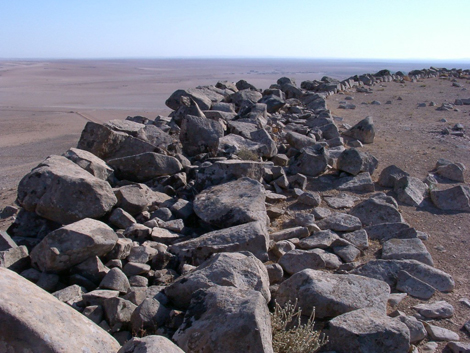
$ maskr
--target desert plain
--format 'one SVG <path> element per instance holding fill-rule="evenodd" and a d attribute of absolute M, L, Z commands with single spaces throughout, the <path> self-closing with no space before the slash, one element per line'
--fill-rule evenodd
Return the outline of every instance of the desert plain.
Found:
<path fill-rule="evenodd" d="M 71 147 L 76 147 L 81 131 L 88 121 L 103 123 L 109 120 L 139 115 L 152 119 L 159 115 L 166 116 L 172 111 L 165 104 L 165 100 L 177 89 L 193 88 L 200 85 L 214 85 L 220 80 L 237 81 L 243 79 L 262 89 L 267 88 L 281 77 L 286 76 L 296 80 L 298 87 L 302 81 L 318 79 L 326 75 L 340 80 L 356 74 L 374 73 L 382 69 L 407 71 L 424 68 L 418 63 L 367 63 L 291 60 L 169 60 L 118 60 L 0 61 L 0 209 L 14 203 L 18 181 L 49 154 L 61 154 Z M 442 104 L 470 98 L 470 79 L 457 80 L 460 86 L 445 78 L 431 78 L 410 82 L 388 82 L 375 85 L 368 93 L 352 91 L 329 96 L 326 100 L 338 126 L 345 124 L 353 125 L 367 116 L 373 116 L 376 129 L 375 142 L 362 148 L 379 159 L 379 165 L 373 177 L 375 181 L 383 168 L 393 164 L 422 180 L 432 171 L 438 159 L 443 158 L 464 164 L 467 168 L 465 179 L 467 184 L 470 179 L 470 139 L 469 134 L 470 106 L 457 106 L 451 111 L 437 111 Z M 454 306 L 456 312 L 452 318 L 440 321 L 439 325 L 458 333 L 462 341 L 469 342 L 469 335 L 461 326 L 470 319 L 470 307 L 461 302 L 462 298 L 470 299 L 470 213 L 442 211 L 433 206 L 430 200 L 426 200 L 420 208 L 400 204 L 400 210 L 405 220 L 413 227 L 430 235 L 425 245 L 434 260 L 435 266 L 452 275 L 455 281 L 455 290 L 450 293 L 436 293 L 432 300 L 446 300 Z M 419 301 L 408 296 L 397 308 L 413 315 L 411 306 Z M 452 129 L 457 124 L 463 124 L 465 133 L 461 136 L 442 134 L 444 128 Z M 339 109 L 346 96 L 350 96 L 355 109 Z M 364 260 L 375 256 L 373 242 Z M 9 226 L 8 220 L 1 220 L 0 229 L 5 230 Z M 458 184 L 444 182 L 438 185 L 443 188 Z M 394 194 L 390 190 L 377 187 L 377 191 Z M 441 352 L 445 344 L 440 342 L 439 347 Z M 381 104 L 370 104 L 375 101 Z"/>

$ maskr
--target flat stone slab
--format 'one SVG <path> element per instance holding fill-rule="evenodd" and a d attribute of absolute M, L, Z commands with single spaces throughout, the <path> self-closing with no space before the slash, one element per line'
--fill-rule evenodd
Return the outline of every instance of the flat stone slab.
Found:
<path fill-rule="evenodd" d="M 431 339 L 437 341 L 457 341 L 461 340 L 458 334 L 450 330 L 434 325 L 429 324 L 425 322 L 424 323 L 425 327 Z"/>
<path fill-rule="evenodd" d="M 419 238 L 414 238 L 410 239 L 391 239 L 387 241 L 383 244 L 382 253 L 382 259 L 392 259 L 403 260 L 407 259 L 416 260 L 424 263 L 430 266 L 434 266 L 433 260 L 430 254 L 423 243 Z"/>
<path fill-rule="evenodd" d="M 339 213 L 333 213 L 332 215 L 317 222 L 318 227 L 322 229 L 329 229 L 335 231 L 341 231 L 343 232 L 354 231 L 362 228 L 362 224 L 359 218 L 354 216 L 337 212 Z"/>
<path fill-rule="evenodd" d="M 438 301 L 436 302 L 419 304 L 412 307 L 419 312 L 419 314 L 426 318 L 431 319 L 439 319 L 450 318 L 454 315 L 454 310 L 453 306 L 449 303 L 445 301 Z"/>
<path fill-rule="evenodd" d="M 396 286 L 397 290 L 407 293 L 412 296 L 420 299 L 427 300 L 431 298 L 435 292 L 435 288 L 411 275 L 405 271 L 400 271 L 398 274 L 397 282 Z"/>
<path fill-rule="evenodd" d="M 344 193 L 340 193 L 339 195 L 335 196 L 324 196 L 324 200 L 328 205 L 328 206 L 332 208 L 337 209 L 349 208 L 354 207 L 355 203 L 360 199 L 358 197 Z"/>

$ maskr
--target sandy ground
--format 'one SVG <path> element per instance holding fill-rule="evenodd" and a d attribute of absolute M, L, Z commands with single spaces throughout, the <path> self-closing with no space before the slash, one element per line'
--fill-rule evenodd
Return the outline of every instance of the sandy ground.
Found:
<path fill-rule="evenodd" d="M 301 61 L 219 61 L 185 60 L 131 61 L 116 61 L 0 62 L 0 209 L 14 202 L 16 185 L 23 176 L 49 154 L 59 154 L 76 145 L 81 131 L 88 120 L 102 122 L 112 119 L 123 119 L 129 115 L 142 115 L 152 119 L 158 115 L 167 115 L 170 111 L 163 103 L 178 88 L 191 88 L 200 85 L 214 84 L 219 80 L 246 80 L 261 88 L 266 88 L 282 76 L 294 77 L 298 84 L 305 79 L 318 79 L 325 75 L 341 79 L 354 75 L 386 68 L 405 71 L 422 67 L 391 67 L 380 64 L 371 65 L 326 63 L 312 67 L 312 63 Z M 470 137 L 443 136 L 439 132 L 445 127 L 461 123 L 468 128 L 470 124 L 470 106 L 458 106 L 458 111 L 440 112 L 435 109 L 444 102 L 453 102 L 457 98 L 470 98 L 470 91 L 453 86 L 448 79 L 427 79 L 416 83 L 390 83 L 374 86 L 372 94 L 347 93 L 354 97 L 355 110 L 337 109 L 346 96 L 338 94 L 328 98 L 328 104 L 339 125 L 346 123 L 352 125 L 370 114 L 374 119 L 377 130 L 375 142 L 363 148 L 378 157 L 380 165 L 374 176 L 376 180 L 381 170 L 393 163 L 417 178 L 424 179 L 439 158 L 446 158 L 470 167 Z M 431 235 L 426 245 L 432 255 L 437 267 L 453 275 L 456 283 L 455 292 L 447 294 L 438 293 L 431 300 L 444 299 L 453 304 L 456 311 L 454 318 L 436 323 L 459 333 L 462 340 L 469 342 L 469 336 L 460 330 L 465 321 L 470 320 L 470 309 L 458 301 L 463 297 L 470 298 L 470 233 L 470 214 L 441 212 L 428 203 L 420 208 L 399 205 L 405 220 L 417 229 Z M 398 308 L 411 314 L 410 305 L 419 301 L 408 298 Z M 417 107 L 419 103 L 428 103 L 433 100 L 438 106 Z M 362 104 L 380 100 L 380 105 Z M 459 80 L 466 87 L 470 87 L 470 82 Z M 470 181 L 470 175 L 467 169 L 466 181 Z M 2 222 L 0 229 L 5 229 L 7 224 Z M 443 184 L 439 187 L 449 187 L 454 184 Z"/>

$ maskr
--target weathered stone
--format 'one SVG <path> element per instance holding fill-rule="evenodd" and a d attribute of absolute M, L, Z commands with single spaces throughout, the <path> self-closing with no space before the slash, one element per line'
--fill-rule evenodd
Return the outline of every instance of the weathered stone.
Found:
<path fill-rule="evenodd" d="M 22 179 L 18 186 L 18 201 L 27 211 L 35 212 L 42 217 L 63 224 L 71 223 L 86 218 L 98 218 L 106 214 L 116 204 L 117 200 L 108 183 L 95 177 L 65 157 L 57 156 L 50 156 L 42 162 Z"/>
<path fill-rule="evenodd" d="M 369 173 L 368 172 L 364 172 L 354 176 L 342 177 L 336 181 L 335 186 L 336 189 L 342 191 L 348 191 L 358 193 L 367 193 L 375 191 L 375 186 Z"/>
<path fill-rule="evenodd" d="M 266 213 L 264 187 L 257 181 L 247 178 L 242 178 L 235 181 L 212 187 L 201 192 L 194 200 L 194 210 L 197 216 L 206 222 L 219 227 L 227 227 L 247 223 L 253 221 L 259 221 L 267 225 L 269 220 Z"/>
<path fill-rule="evenodd" d="M 219 144 L 219 138 L 223 137 L 224 133 L 222 125 L 217 121 L 205 118 L 188 115 L 183 121 L 181 125 L 180 140 L 183 146 L 183 152 L 189 156 L 194 156 L 201 153 L 211 153 L 215 155 L 217 152 Z"/>
<path fill-rule="evenodd" d="M 184 351 L 182 350 L 170 340 L 163 336 L 151 335 L 144 337 L 140 338 L 138 337 L 134 337 L 123 345 L 121 349 L 116 353 L 184 353 Z"/>
<path fill-rule="evenodd" d="M 428 319 L 438 319 L 451 318 L 454 313 L 454 307 L 449 303 L 445 301 L 438 301 L 436 302 L 419 304 L 412 307 L 419 312 L 419 314 Z"/>
<path fill-rule="evenodd" d="M 231 102 L 232 102 L 237 106 L 239 107 L 246 103 L 256 104 L 262 97 L 262 94 L 259 92 L 251 88 L 249 89 L 242 89 L 235 93 L 230 96 Z"/>
<path fill-rule="evenodd" d="M 180 257 L 192 259 L 199 264 L 206 260 L 211 254 L 222 252 L 230 252 L 249 251 L 262 261 L 267 261 L 268 240 L 269 238 L 265 225 L 260 222 L 251 222 L 248 223 L 207 233 L 197 238 L 178 243 L 170 246 L 170 252 L 180 256 Z"/>
<path fill-rule="evenodd" d="M 130 226 L 136 223 L 137 223 L 134 217 L 127 212 L 121 208 L 115 208 L 112 212 L 109 218 L 109 223 L 118 228 L 125 229 Z"/>
<path fill-rule="evenodd" d="M 331 245 L 335 240 L 340 239 L 338 235 L 330 230 L 326 230 L 322 231 L 316 232 L 310 236 L 306 238 L 301 240 L 297 245 L 302 249 L 308 250 L 312 249 L 317 248 L 325 249 L 331 246 Z"/>
<path fill-rule="evenodd" d="M 8 233 L 4 231 L 0 231 L 0 251 L 3 251 L 8 250 L 12 248 L 16 248 L 18 246 L 17 245 L 12 239 Z"/>
<path fill-rule="evenodd" d="M 275 263 L 276 264 L 270 264 L 266 265 L 266 268 L 268 272 L 269 279 L 269 283 L 272 285 L 278 283 L 282 281 L 284 275 L 284 271 L 280 265 Z"/>
<path fill-rule="evenodd" d="M 131 319 L 131 324 L 133 332 L 137 333 L 142 332 L 155 332 L 157 328 L 163 325 L 169 318 L 170 310 L 161 303 L 156 299 L 152 298 L 145 298 L 142 302 L 136 309 L 132 314 Z"/>
<path fill-rule="evenodd" d="M 117 178 L 136 182 L 145 182 L 157 177 L 165 175 L 171 175 L 180 172 L 183 168 L 181 164 L 177 159 L 173 157 L 151 152 L 108 160 L 108 164 L 114 169 Z"/>
<path fill-rule="evenodd" d="M 83 150 L 75 148 L 71 148 L 62 155 L 67 158 L 94 176 L 100 179 L 104 180 L 108 180 L 113 174 L 113 169 L 108 166 L 104 161 L 96 156 L 90 152 Z"/>
<path fill-rule="evenodd" d="M 359 199 L 358 197 L 341 192 L 336 196 L 324 196 L 324 199 L 328 206 L 332 208 L 337 209 L 349 208 L 354 207 L 356 201 L 360 200 Z"/>
<path fill-rule="evenodd" d="M 408 259 L 415 260 L 422 262 L 430 266 L 434 266 L 432 258 L 430 254 L 421 240 L 417 238 L 411 239 L 391 239 L 387 241 L 383 244 L 382 253 L 382 259 L 391 259 L 404 260 Z"/>
<path fill-rule="evenodd" d="M 173 337 L 179 346 L 185 351 L 197 351 L 202 353 L 217 352 L 237 353 L 242 352 L 255 352 L 272 353 L 272 336 L 269 312 L 265 300 L 259 292 L 250 290 L 246 291 L 231 287 L 222 287 L 218 286 L 204 290 L 200 290 L 194 293 L 190 306 L 185 316 L 183 323 Z"/>
<path fill-rule="evenodd" d="M 407 230 L 412 229 L 408 224 L 399 222 L 394 223 L 381 223 L 367 227 L 365 229 L 370 239 L 374 240 L 378 240 L 382 243 L 392 238 L 396 238 L 399 233 Z"/>
<path fill-rule="evenodd" d="M 361 229 L 356 231 L 342 234 L 341 237 L 345 239 L 360 250 L 364 250 L 368 248 L 369 245 L 368 240 L 368 235 L 366 231 L 367 230 Z"/>
<path fill-rule="evenodd" d="M 328 151 L 318 144 L 313 146 L 304 148 L 300 151 L 299 155 L 295 157 L 290 165 L 290 169 L 292 173 L 300 173 L 309 176 L 314 177 L 319 175 L 326 171 L 328 164 Z"/>
<path fill-rule="evenodd" d="M 291 242 L 288 240 L 282 240 L 277 242 L 276 242 L 274 246 L 270 249 L 274 255 L 278 257 L 282 257 L 284 255 L 288 252 L 295 249 L 295 245 Z"/>
<path fill-rule="evenodd" d="M 437 174 L 445 178 L 459 182 L 465 182 L 464 175 L 465 170 L 466 170 L 465 166 L 461 163 L 453 163 L 450 161 L 443 159 L 439 159 L 436 165 L 435 169 Z"/>
<path fill-rule="evenodd" d="M 216 254 L 202 264 L 195 270 L 180 277 L 172 284 L 165 288 L 165 293 L 175 306 L 181 309 L 188 309 L 191 299 L 191 295 L 199 289 L 206 289 L 215 286 L 228 286 L 237 288 L 243 290 L 252 290 L 259 291 L 268 303 L 271 297 L 269 290 L 269 278 L 266 268 L 261 261 L 248 252 L 237 252 L 235 253 L 224 253 Z"/>
<path fill-rule="evenodd" d="M 100 288 L 105 289 L 115 290 L 125 294 L 130 289 L 130 285 L 128 279 L 121 269 L 115 267 L 110 270 L 103 279 L 100 284 Z"/>
<path fill-rule="evenodd" d="M 402 202 L 408 205 L 415 206 L 420 206 L 422 203 L 427 193 L 428 189 L 427 185 L 417 178 L 406 176 L 395 182 L 394 190 L 397 194 L 397 199 Z"/>
<path fill-rule="evenodd" d="M 30 263 L 28 250 L 26 246 L 20 246 L 1 251 L 0 252 L 0 267 L 6 268 L 16 272 L 20 272 L 26 268 Z"/>
<path fill-rule="evenodd" d="M 298 304 L 302 309 L 302 314 L 309 316 L 315 309 L 315 316 L 319 318 L 333 317 L 354 310 L 364 308 L 373 308 L 381 312 L 385 315 L 386 305 L 390 292 L 390 288 L 385 282 L 364 277 L 350 274 L 345 275 L 333 274 L 326 272 L 307 269 L 295 274 L 281 284 L 277 292 L 276 297 L 277 302 L 282 306 L 289 301 L 294 302 L 298 297 Z"/>
<path fill-rule="evenodd" d="M 296 249 L 288 252 L 281 257 L 279 261 L 279 265 L 281 265 L 285 272 L 291 275 L 306 269 L 323 269 L 326 267 L 325 262 L 321 256 L 316 252 L 312 250 L 300 250 Z"/>
<path fill-rule="evenodd" d="M 390 165 L 382 170 L 378 182 L 379 185 L 386 187 L 394 188 L 395 187 L 395 183 L 400 179 L 406 176 L 409 176 L 409 174 L 405 172 L 401 169 L 394 165 Z"/>
<path fill-rule="evenodd" d="M 157 206 L 171 199 L 171 197 L 161 192 L 153 191 L 147 186 L 144 184 L 133 184 L 120 187 L 115 191 L 118 201 L 117 206 L 120 207 L 133 216 L 135 216 L 144 211 L 148 210 L 149 207 L 153 205 Z"/>
<path fill-rule="evenodd" d="M 293 131 L 288 131 L 285 137 L 290 146 L 291 146 L 299 150 L 303 149 L 301 148 L 312 146 L 316 144 L 316 139 Z"/>
<path fill-rule="evenodd" d="M 405 324 L 408 328 L 410 332 L 410 342 L 412 343 L 416 343 L 422 340 L 427 336 L 427 332 L 423 324 L 414 317 L 412 316 L 408 316 L 400 312 L 399 311 L 399 315 L 396 318 Z"/>
<path fill-rule="evenodd" d="M 355 206 L 350 212 L 350 214 L 359 218 L 364 226 L 369 226 L 384 223 L 392 223 L 396 222 L 405 223 L 399 211 L 395 200 L 391 197 L 386 196 L 383 194 L 377 194 Z"/>
<path fill-rule="evenodd" d="M 201 110 L 208 110 L 212 107 L 212 102 L 210 98 L 201 90 L 197 89 L 193 89 L 183 90 L 179 89 L 172 93 L 172 95 L 166 100 L 165 104 L 171 109 L 176 110 L 183 104 L 181 98 L 183 97 L 187 97 L 193 100 Z"/>
<path fill-rule="evenodd" d="M 360 255 L 361 251 L 351 244 L 345 245 L 335 246 L 334 242 L 332 245 L 333 247 L 333 252 L 339 257 L 346 263 L 350 263 L 356 260 L 356 258 Z"/>
<path fill-rule="evenodd" d="M 353 175 L 357 175 L 361 172 L 367 172 L 372 175 L 378 165 L 378 160 L 374 156 L 367 152 L 362 152 L 355 148 L 350 148 L 341 153 L 337 161 L 337 169 L 348 173 Z"/>
<path fill-rule="evenodd" d="M 131 302 L 122 298 L 114 297 L 105 300 L 103 306 L 105 316 L 109 325 L 113 331 L 118 331 L 128 329 L 130 325 L 131 320 L 131 316 L 135 310 L 136 310 L 137 306 Z"/>
<path fill-rule="evenodd" d="M 375 136 L 375 130 L 373 120 L 370 116 L 362 120 L 347 131 L 342 134 L 351 137 L 360 141 L 363 143 L 368 144 L 373 143 Z"/>
<path fill-rule="evenodd" d="M 104 302 L 110 298 L 115 298 L 119 296 L 119 291 L 107 290 L 93 290 L 93 291 L 83 294 L 83 298 L 84 304 L 88 306 L 92 305 L 96 305 L 103 306 Z"/>
<path fill-rule="evenodd" d="M 88 306 L 83 309 L 82 314 L 83 315 L 89 319 L 97 325 L 103 320 L 104 312 L 102 307 L 98 305 L 90 305 L 92 306 Z"/>
<path fill-rule="evenodd" d="M 460 185 L 444 190 L 431 190 L 430 194 L 432 201 L 437 208 L 444 210 L 455 211 L 470 212 L 470 186 L 466 185 Z"/>
<path fill-rule="evenodd" d="M 295 227 L 293 228 L 289 228 L 273 233 L 269 235 L 271 240 L 277 241 L 286 240 L 294 238 L 304 238 L 308 236 L 309 232 L 308 228 L 304 227 Z"/>
<path fill-rule="evenodd" d="M 407 293 L 412 296 L 421 299 L 426 300 L 430 299 L 435 292 L 435 288 L 426 283 L 411 275 L 405 271 L 399 271 L 397 279 L 396 288 L 398 290 Z"/>
<path fill-rule="evenodd" d="M 98 256 L 102 256 L 112 250 L 118 239 L 116 233 L 107 225 L 99 221 L 87 218 L 77 222 L 70 224 L 50 233 L 35 247 L 31 253 L 31 259 L 33 264 L 43 271 L 63 271 L 86 260 L 91 257 Z"/>
<path fill-rule="evenodd" d="M 329 229 L 335 231 L 339 231 L 343 232 L 354 231 L 362 228 L 361 220 L 357 217 L 347 214 L 337 212 L 317 222 L 317 225 L 322 229 Z"/>
<path fill-rule="evenodd" d="M 297 201 L 300 203 L 310 206 L 315 207 L 319 206 L 321 203 L 321 197 L 318 193 L 314 192 L 306 191 L 300 195 Z"/>
<path fill-rule="evenodd" d="M 67 352 L 114 353 L 121 347 L 116 340 L 92 322 L 78 312 L 12 271 L 0 268 L 0 285 L 2 292 L 0 299 L 0 351 L 7 352 Z"/>
<path fill-rule="evenodd" d="M 55 297 L 62 302 L 76 308 L 83 305 L 83 295 L 85 292 L 83 288 L 77 285 L 72 285 L 70 286 L 55 292 L 51 294 Z"/>
<path fill-rule="evenodd" d="M 405 324 L 395 319 L 390 318 L 382 312 L 369 308 L 365 308 L 346 313 L 331 320 L 327 332 L 329 338 L 328 349 L 333 350 L 338 353 L 363 352 L 378 352 L 401 353 L 408 352 L 410 345 L 410 335 L 409 330 Z"/>
<path fill-rule="evenodd" d="M 458 341 L 461 339 L 460 338 L 458 334 L 450 330 L 424 322 L 425 327 L 431 339 L 435 341 Z"/>
<path fill-rule="evenodd" d="M 99 257 L 95 256 L 89 258 L 83 262 L 73 267 L 70 271 L 71 273 L 75 273 L 80 275 L 84 277 L 92 282 L 96 284 L 100 283 L 104 276 L 109 272 L 109 268 L 103 265 L 103 264 Z"/>
<path fill-rule="evenodd" d="M 446 347 L 448 349 L 453 353 L 470 353 L 470 343 L 466 342 L 449 342 Z"/>
<path fill-rule="evenodd" d="M 404 271 L 442 292 L 449 292 L 453 290 L 455 285 L 454 281 L 450 275 L 442 271 L 435 268 L 414 260 L 373 260 L 354 270 L 353 273 L 364 276 L 379 279 L 385 281 L 393 288 L 396 284 L 397 276 L 400 271 Z"/>

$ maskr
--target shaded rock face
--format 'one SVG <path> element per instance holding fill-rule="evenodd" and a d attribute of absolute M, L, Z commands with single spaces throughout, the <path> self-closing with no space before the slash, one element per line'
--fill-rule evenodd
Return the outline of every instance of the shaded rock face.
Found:
<path fill-rule="evenodd" d="M 373 143 L 375 136 L 375 129 L 372 117 L 367 117 L 358 123 L 350 129 L 343 134 L 350 137 L 351 137 L 360 141 L 363 143 L 368 144 Z"/>
<path fill-rule="evenodd" d="M 82 150 L 76 148 L 72 148 L 63 154 L 63 156 L 69 159 L 88 172 L 98 178 L 104 180 L 108 180 L 113 174 L 113 169 L 108 166 L 103 160 L 97 157 L 88 151 Z"/>
<path fill-rule="evenodd" d="M 315 309 L 315 316 L 319 318 L 333 317 L 351 311 L 362 308 L 375 308 L 385 315 L 386 305 L 390 291 L 390 287 L 384 281 L 369 279 L 365 277 L 353 275 L 341 275 L 308 269 L 295 274 L 281 284 L 276 294 L 276 299 L 281 306 L 289 301 L 294 302 L 298 297 L 298 304 L 302 309 L 303 315 L 310 315 Z"/>
<path fill-rule="evenodd" d="M 184 275 L 165 289 L 165 293 L 169 298 L 177 307 L 185 309 L 189 306 L 192 294 L 199 289 L 204 289 L 216 286 L 228 286 L 237 288 L 243 290 L 252 290 L 259 291 L 268 303 L 271 297 L 269 289 L 269 279 L 267 270 L 263 263 L 249 252 L 238 252 L 234 253 L 226 253 L 216 254 L 202 264 L 194 271 Z"/>
<path fill-rule="evenodd" d="M 104 181 L 93 176 L 65 157 L 55 156 L 50 156 L 35 168 L 20 181 L 18 188 L 18 201 L 27 211 L 35 212 L 40 216 L 58 223 L 67 224 L 86 218 L 99 218 L 106 214 L 116 204 L 117 200 L 109 184 Z"/>
<path fill-rule="evenodd" d="M 53 296 L 12 271 L 0 268 L 0 285 L 2 292 L 0 299 L 0 350 L 6 352 L 21 352 L 25 351 L 44 352 L 82 352 L 101 353 L 105 352 L 114 353 L 120 349 L 119 343 L 105 331 L 74 309 L 58 300 Z"/>
<path fill-rule="evenodd" d="M 50 233 L 35 247 L 31 253 L 31 257 L 33 264 L 43 271 L 62 271 L 80 263 L 93 256 L 101 256 L 112 250 L 118 239 L 117 236 L 111 228 L 102 222 L 91 219 L 86 219 L 70 224 Z"/>
<path fill-rule="evenodd" d="M 292 173 L 298 173 L 314 177 L 319 175 L 326 171 L 328 164 L 328 152 L 323 147 L 315 146 L 310 146 L 302 149 L 299 155 L 291 162 L 290 169 Z"/>
<path fill-rule="evenodd" d="M 432 190 L 430 194 L 432 201 L 436 207 L 443 210 L 454 211 L 470 212 L 470 187 L 467 185 L 460 185 L 444 190 Z"/>
<path fill-rule="evenodd" d="M 182 350 L 170 340 L 163 336 L 150 335 L 142 338 L 134 337 L 123 345 L 121 349 L 116 353 L 184 353 L 184 351 Z"/>
<path fill-rule="evenodd" d="M 181 126 L 180 140 L 183 146 L 183 151 L 189 156 L 194 156 L 201 153 L 210 153 L 215 155 L 217 152 L 219 144 L 219 139 L 224 136 L 224 132 L 222 126 L 218 121 L 212 120 L 202 117 L 197 117 L 189 115 L 182 121 Z"/>
<path fill-rule="evenodd" d="M 185 351 L 210 352 L 231 352 L 235 353 L 244 352 L 273 352 L 270 316 L 263 296 L 258 292 L 250 290 L 241 290 L 236 288 L 216 286 L 206 290 L 200 290 L 194 293 L 189 309 L 186 313 L 184 321 L 173 337 L 179 347 Z"/>
<path fill-rule="evenodd" d="M 208 223 L 218 227 L 228 227 L 250 222 L 255 221 L 260 221 L 267 225 L 268 219 L 266 213 L 264 187 L 257 181 L 247 178 L 242 178 L 235 181 L 212 187 L 203 191 L 195 198 L 194 205 L 194 212 L 203 220 Z"/>
<path fill-rule="evenodd" d="M 383 194 L 378 194 L 356 205 L 350 212 L 350 214 L 359 218 L 363 225 L 367 226 L 385 223 L 395 223 L 393 222 L 405 223 L 399 211 L 395 200 L 394 199 Z"/>

